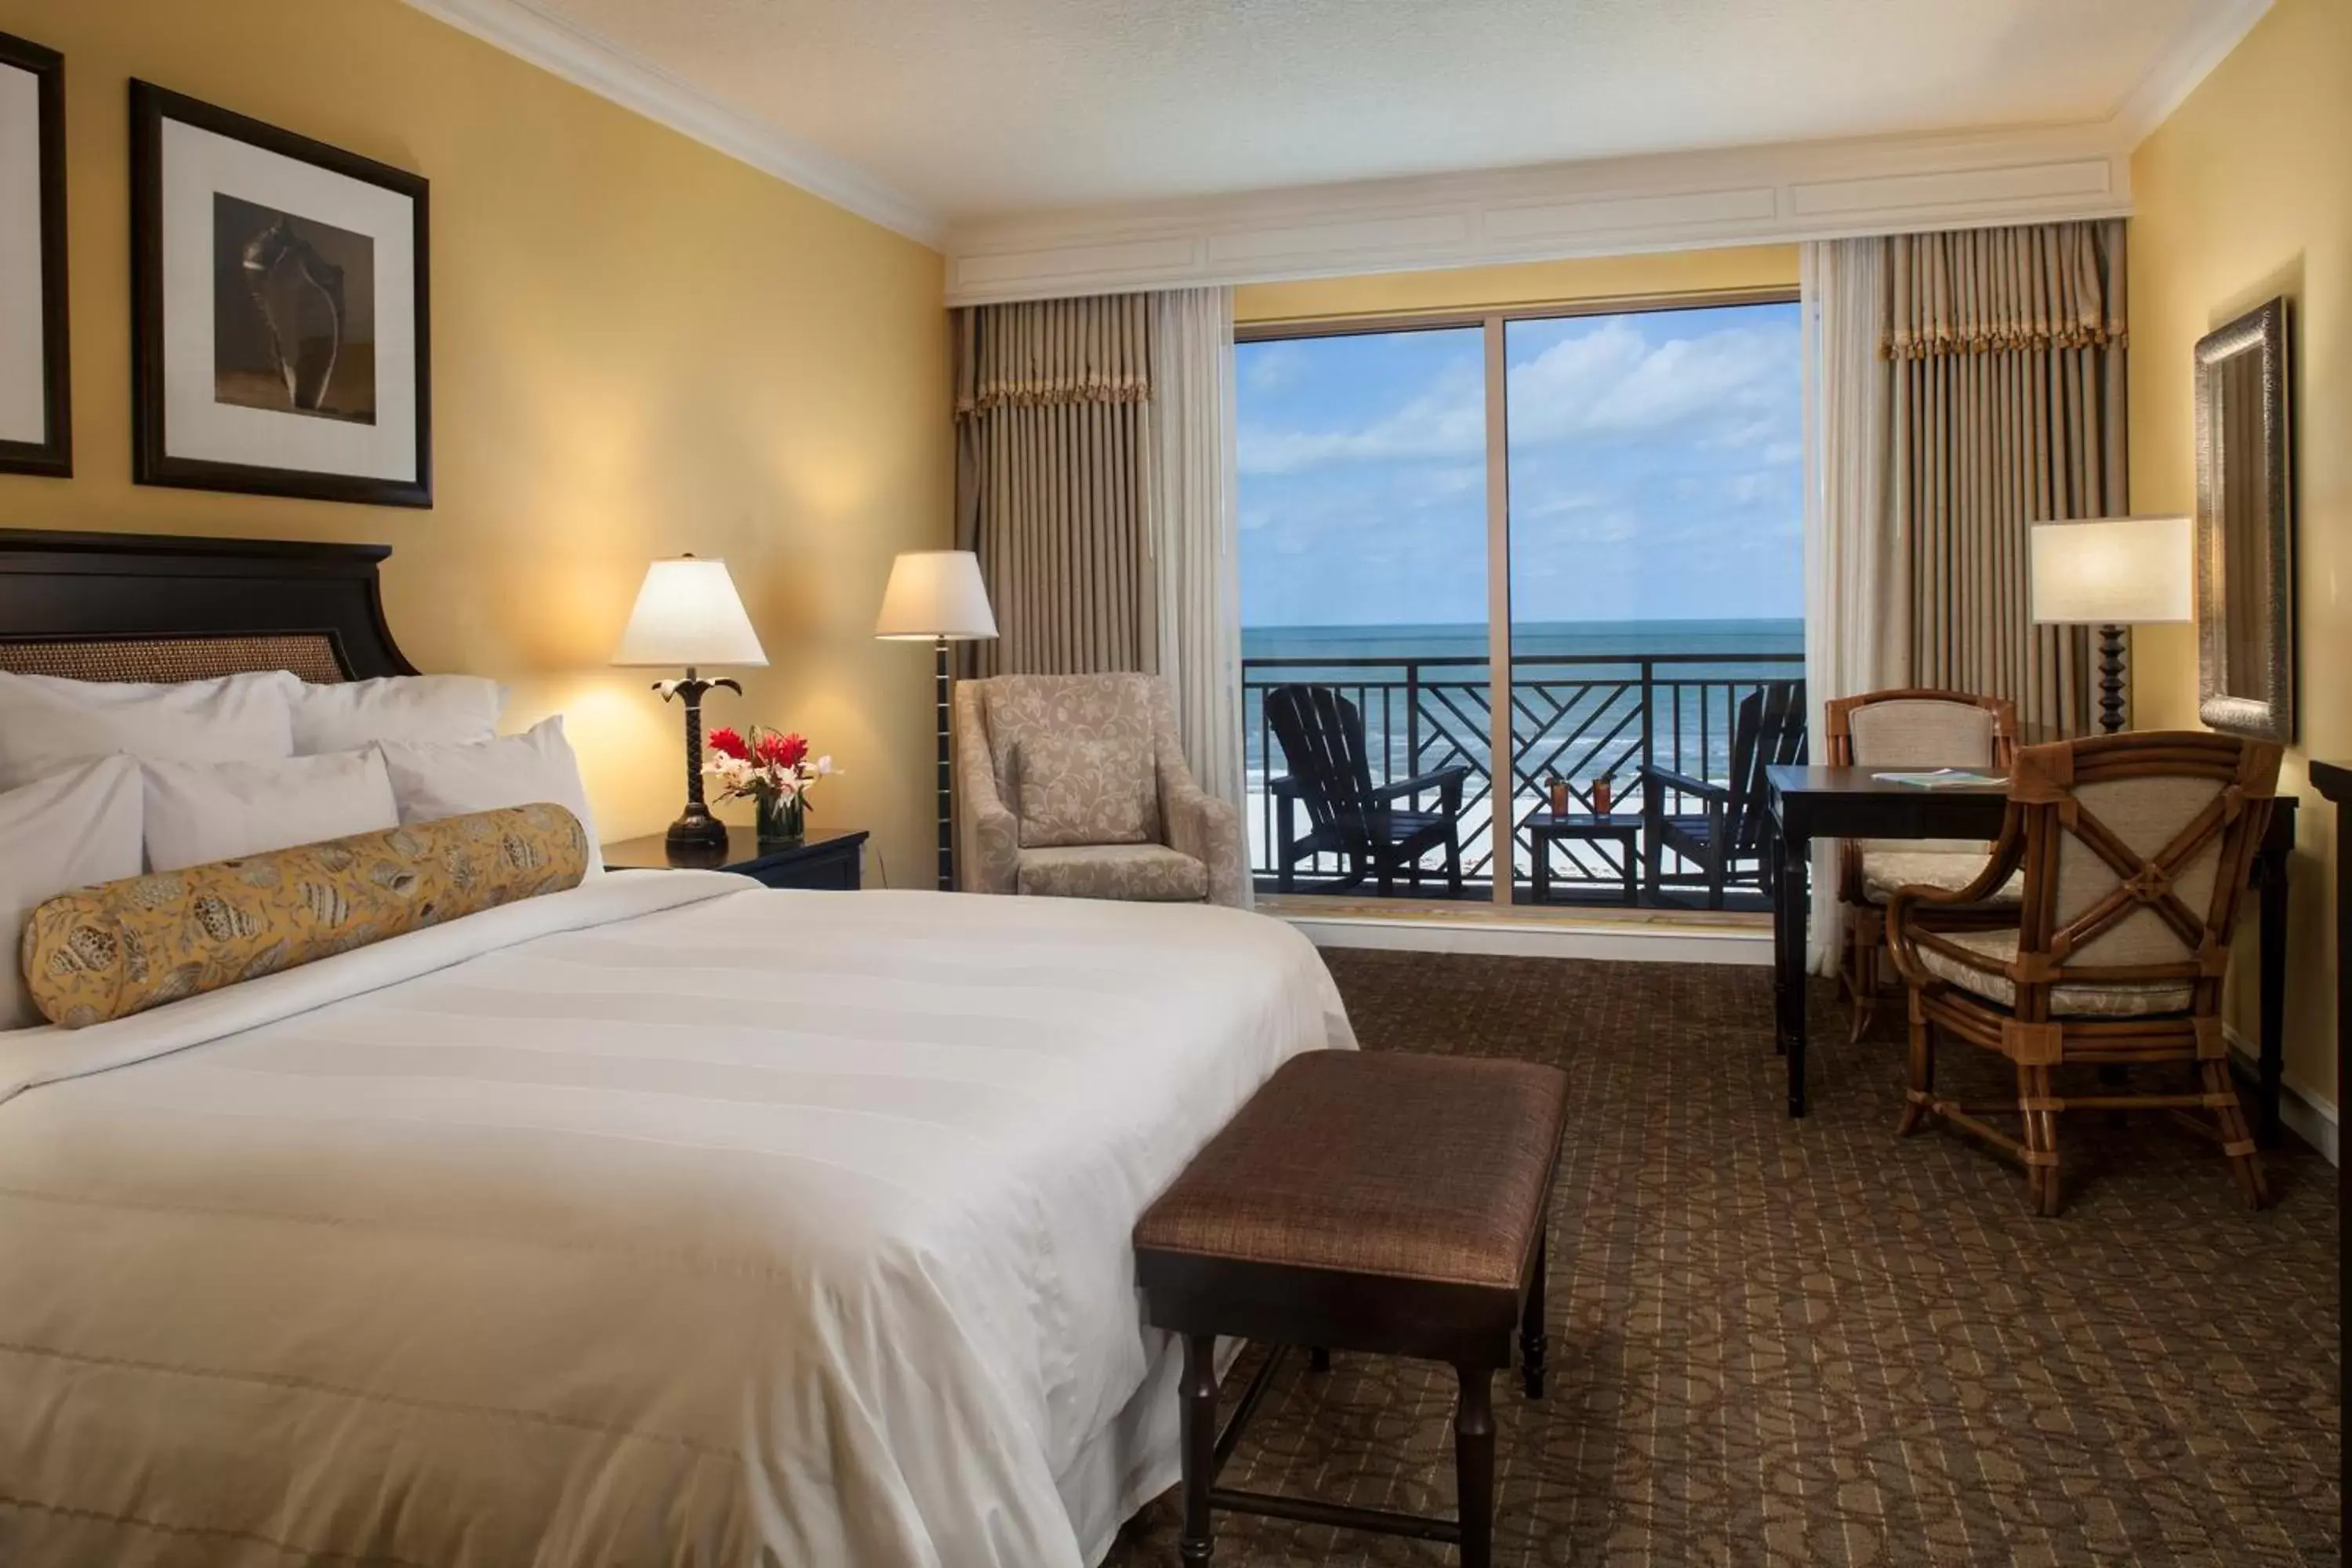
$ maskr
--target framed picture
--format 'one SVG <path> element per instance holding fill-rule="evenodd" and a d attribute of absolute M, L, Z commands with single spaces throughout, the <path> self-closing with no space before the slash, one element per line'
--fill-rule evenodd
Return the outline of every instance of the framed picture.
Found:
<path fill-rule="evenodd" d="M 64 65 L 59 53 L 0 33 L 0 471 L 69 478 L 71 471 L 64 124 Z"/>
<path fill-rule="evenodd" d="M 432 504 L 427 182 L 422 178 L 134 79 L 131 86 L 134 256 L 134 478 L 139 483 L 422 508 Z"/>

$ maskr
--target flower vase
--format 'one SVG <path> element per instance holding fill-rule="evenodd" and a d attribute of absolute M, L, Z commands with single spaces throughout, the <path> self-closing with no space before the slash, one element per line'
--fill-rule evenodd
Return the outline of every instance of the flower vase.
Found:
<path fill-rule="evenodd" d="M 805 835 L 805 802 L 799 791 L 787 795 L 782 791 L 761 786 L 756 790 L 757 837 L 761 849 L 793 847 L 803 843 Z"/>

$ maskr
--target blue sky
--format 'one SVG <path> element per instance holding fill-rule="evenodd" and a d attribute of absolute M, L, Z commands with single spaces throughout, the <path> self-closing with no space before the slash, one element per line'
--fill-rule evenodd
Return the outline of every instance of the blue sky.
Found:
<path fill-rule="evenodd" d="M 1801 422 L 1798 306 L 1780 304 L 1511 322 L 1507 329 L 1514 615 L 1520 622 L 1791 617 L 1801 616 Z M 1484 406 L 1481 332 L 1472 328 L 1244 343 L 1237 352 L 1243 614 L 1249 626 L 1486 621 Z"/>

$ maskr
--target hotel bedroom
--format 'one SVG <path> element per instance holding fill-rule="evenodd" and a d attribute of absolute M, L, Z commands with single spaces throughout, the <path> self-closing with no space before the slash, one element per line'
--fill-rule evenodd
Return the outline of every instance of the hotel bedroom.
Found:
<path fill-rule="evenodd" d="M 876 1565 L 2336 1563 L 2344 1537 L 2341 1177 L 2352 644 L 2352 0 L 1685 0 L 1665 6 L 748 5 L 686 0 L 0 0 L 0 912 L 19 955 L 0 982 L 0 1565 Z"/>

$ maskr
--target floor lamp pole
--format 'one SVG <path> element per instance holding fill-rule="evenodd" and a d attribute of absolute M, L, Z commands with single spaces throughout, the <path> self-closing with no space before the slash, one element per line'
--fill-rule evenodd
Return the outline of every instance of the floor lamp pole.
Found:
<path fill-rule="evenodd" d="M 2100 691 L 2101 726 L 2104 732 L 2110 734 L 2118 733 L 2125 729 L 2124 673 L 2125 630 L 2121 626 L 2110 624 L 2100 628 Z"/>
<path fill-rule="evenodd" d="M 938 889 L 947 892 L 953 889 L 953 847 L 951 808 L 950 714 L 950 644 L 944 636 L 936 638 L 935 663 L 937 723 Z"/>

